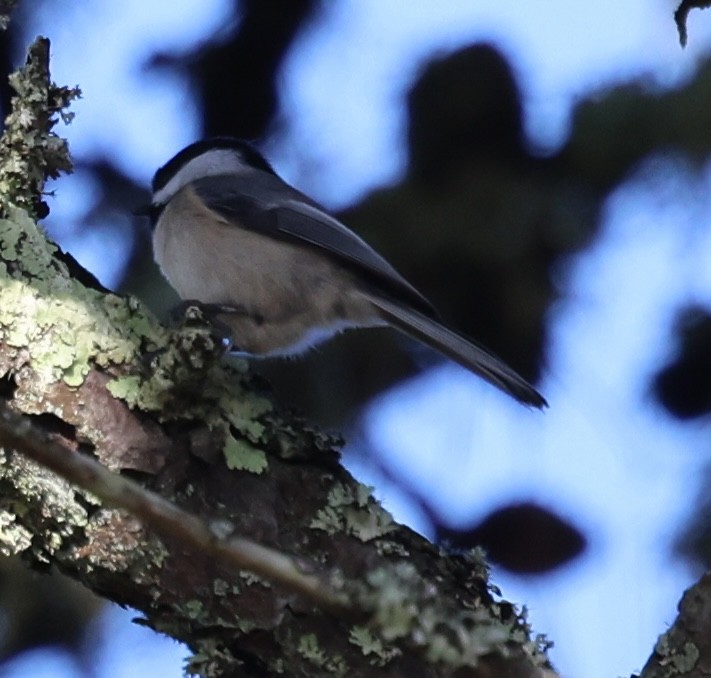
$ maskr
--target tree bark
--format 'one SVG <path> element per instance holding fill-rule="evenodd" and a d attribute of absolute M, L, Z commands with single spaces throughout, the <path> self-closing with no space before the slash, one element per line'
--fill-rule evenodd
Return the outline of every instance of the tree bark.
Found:
<path fill-rule="evenodd" d="M 707 574 L 685 592 L 679 604 L 679 614 L 673 625 L 658 639 L 653 652 L 641 673 L 639 678 L 664 678 L 671 676 L 678 678 L 696 678 L 704 676 L 711 676 L 711 574 Z"/>

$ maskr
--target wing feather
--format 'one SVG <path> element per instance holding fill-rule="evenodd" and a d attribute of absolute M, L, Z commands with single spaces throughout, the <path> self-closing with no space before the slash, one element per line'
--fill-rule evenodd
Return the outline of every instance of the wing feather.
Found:
<path fill-rule="evenodd" d="M 436 312 L 428 300 L 424 297 L 381 256 L 362 239 L 329 214 L 319 205 L 275 176 L 264 173 L 256 176 L 214 176 L 193 182 L 193 188 L 206 205 L 229 222 L 276 238 L 308 245 L 321 249 L 351 267 L 359 276 L 384 293 L 406 302 L 429 316 L 436 317 Z"/>

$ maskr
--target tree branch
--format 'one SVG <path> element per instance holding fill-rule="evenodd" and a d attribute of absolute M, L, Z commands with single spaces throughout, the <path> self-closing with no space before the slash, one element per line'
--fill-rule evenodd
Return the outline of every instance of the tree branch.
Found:
<path fill-rule="evenodd" d="M 679 36 L 679 41 L 682 47 L 686 46 L 688 37 L 687 28 L 687 20 L 689 12 L 694 8 L 705 9 L 711 6 L 711 1 L 707 0 L 682 0 L 674 14 L 674 20 L 676 24 Z"/>
<path fill-rule="evenodd" d="M 310 598 L 324 609 L 343 613 L 350 607 L 346 596 L 330 589 L 329 583 L 323 578 L 313 575 L 305 574 L 293 558 L 244 538 L 229 536 L 234 526 L 218 522 L 210 526 L 156 494 L 148 491 L 137 483 L 113 473 L 97 462 L 54 441 L 45 433 L 33 427 L 29 419 L 0 406 L 0 443 L 25 455 L 99 498 L 106 506 L 128 510 L 159 535 L 179 542 L 190 551 L 215 558 L 224 568 L 244 569 Z"/>
<path fill-rule="evenodd" d="M 679 604 L 679 614 L 671 627 L 658 639 L 653 652 L 641 673 L 639 678 L 664 678 L 671 675 L 677 678 L 692 678 L 711 675 L 711 574 L 707 574 L 685 592 Z"/>

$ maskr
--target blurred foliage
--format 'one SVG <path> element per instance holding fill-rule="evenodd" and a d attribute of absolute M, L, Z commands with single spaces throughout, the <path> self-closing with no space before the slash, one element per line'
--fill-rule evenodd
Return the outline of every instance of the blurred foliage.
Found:
<path fill-rule="evenodd" d="M 25 45 L 21 44 L 21 39 L 23 26 L 24 12 L 15 10 L 16 0 L 9 0 L 0 6 L 0 46 L 0 119 L 4 120 L 10 112 L 10 102 L 13 92 L 9 84 L 9 76 L 21 62 L 24 56 Z M 8 23 L 8 17 L 13 17 L 12 21 Z"/>
<path fill-rule="evenodd" d="M 230 135 L 251 139 L 261 138 L 269 131 L 278 113 L 278 74 L 279 68 L 294 38 L 307 27 L 308 21 L 322 3 L 318 0 L 234 0 L 234 17 L 220 33 L 187 54 L 156 55 L 151 65 L 187 75 L 195 91 L 197 104 L 202 110 L 203 136 Z"/>
<path fill-rule="evenodd" d="M 677 336 L 677 350 L 673 360 L 656 375 L 653 386 L 656 399 L 672 414 L 682 420 L 708 416 L 711 412 L 711 314 L 708 309 L 697 306 L 689 306 L 679 313 L 675 332 Z"/>
<path fill-rule="evenodd" d="M 64 649 L 76 658 L 78 670 L 88 673 L 92 649 L 87 642 L 87 626 L 98 614 L 106 603 L 80 584 L 55 572 L 39 572 L 31 570 L 17 557 L 0 557 L 0 662 L 8 661 L 24 651 L 41 646 L 52 646 Z"/>
<path fill-rule="evenodd" d="M 483 520 L 469 526 L 459 526 L 455 528 L 439 525 L 436 532 L 437 542 L 449 548 L 465 550 L 479 546 L 485 549 L 488 559 L 511 572 L 523 575 L 547 573 L 563 565 L 581 555 L 587 546 L 587 540 L 578 529 L 549 509 L 532 502 L 520 502 L 498 508 L 487 515 Z"/>
<path fill-rule="evenodd" d="M 97 224 L 107 224 L 125 234 L 131 234 L 132 242 L 130 257 L 126 263 L 127 274 L 122 284 L 121 292 L 141 297 L 151 308 L 160 308 L 166 304 L 177 303 L 178 297 L 157 270 L 153 260 L 151 234 L 150 227 L 147 219 L 139 218 L 133 212 L 146 205 L 148 201 L 145 188 L 139 186 L 121 172 L 106 158 L 90 159 L 75 162 L 75 173 L 92 176 L 96 186 L 91 202 L 77 226 L 78 230 L 95 228 Z"/>
<path fill-rule="evenodd" d="M 696 305 L 692 305 L 679 310 L 674 331 L 676 339 L 676 351 L 668 364 L 660 369 L 653 382 L 653 391 L 656 398 L 670 414 L 683 421 L 707 421 L 711 411 L 711 309 Z M 675 545 L 676 552 L 701 572 L 711 570 L 711 500 L 709 496 L 711 485 L 711 466 L 707 466 L 701 476 L 694 511 L 687 524 L 683 525 Z"/>
<path fill-rule="evenodd" d="M 424 495 L 410 482 L 392 472 L 381 458 L 371 455 L 368 460 L 371 469 L 380 477 L 397 487 L 398 491 L 416 508 L 428 524 L 434 542 L 447 551 L 464 552 L 479 547 L 484 549 L 487 561 L 497 564 L 500 568 L 519 575 L 532 576 L 548 574 L 578 557 L 587 549 L 588 541 L 583 532 L 568 519 L 552 508 L 543 506 L 533 500 L 515 501 L 497 506 L 481 519 L 461 522 L 455 525 L 435 507 L 433 499 Z M 364 445 L 369 441 L 361 440 Z"/>
<path fill-rule="evenodd" d="M 711 501 L 708 495 L 708 490 L 711 485 L 711 469 L 707 468 L 694 512 L 689 521 L 682 529 L 676 540 L 675 547 L 675 553 L 683 558 L 700 574 L 711 570 Z"/>
<path fill-rule="evenodd" d="M 684 86 L 670 91 L 662 90 L 652 81 L 634 82 L 616 87 L 582 101 L 575 110 L 573 118 L 573 129 L 568 142 L 560 157 L 561 163 L 597 191 L 607 193 L 623 181 L 644 158 L 659 152 L 678 152 L 699 165 L 707 160 L 711 149 L 711 136 L 708 132 L 711 121 L 711 112 L 707 104 L 711 95 L 711 61 L 700 64 L 694 78 Z"/>

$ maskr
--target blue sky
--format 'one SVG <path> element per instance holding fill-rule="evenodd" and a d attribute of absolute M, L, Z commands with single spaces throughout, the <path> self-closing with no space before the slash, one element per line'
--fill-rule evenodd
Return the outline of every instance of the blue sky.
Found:
<path fill-rule="evenodd" d="M 709 195 L 709 174 L 682 186 L 688 199 L 679 203 L 680 180 L 671 165 L 631 180 L 608 200 L 604 233 L 597 245 L 563 272 L 569 294 L 553 313 L 551 364 L 542 387 L 552 406 L 544 415 L 519 408 L 457 367 L 445 365 L 382 397 L 366 414 L 366 429 L 388 460 L 454 519 L 473 518 L 508 500 L 531 498 L 569 514 L 593 539 L 587 556 L 555 576 L 528 580 L 495 573 L 506 598 L 528 605 L 536 631 L 548 633 L 557 643 L 553 655 L 563 674 L 579 678 L 624 675 L 642 667 L 658 634 L 673 620 L 677 600 L 692 578 L 668 553 L 674 530 L 690 509 L 700 469 L 709 458 L 708 423 L 678 426 L 654 406 L 645 391 L 649 374 L 668 351 L 671 314 L 681 301 L 709 302 L 711 241 Z M 711 42 L 711 14 L 691 13 L 689 47 L 680 50 L 671 16 L 675 3 L 659 0 L 604 2 L 469 0 L 344 0 L 331 4 L 320 26 L 300 39 L 282 71 L 286 132 L 268 149 L 280 173 L 332 208 L 348 204 L 372 188 L 395 180 L 404 167 L 402 95 L 427 57 L 480 39 L 494 42 L 511 60 L 524 93 L 527 131 L 534 146 L 550 150 L 565 139 L 574 101 L 603 86 L 641 75 L 662 88 L 683 82 Z M 98 0 L 90 5 L 66 2 L 61 23 L 48 10 L 39 16 L 33 31 L 46 33 L 53 41 L 53 77 L 61 83 L 80 84 L 85 93 L 68 136 L 77 155 L 106 150 L 133 177 L 147 183 L 155 168 L 198 134 L 185 82 L 142 72 L 141 65 L 155 49 L 183 49 L 223 24 L 228 0 L 187 0 L 160 2 Z M 90 238 L 66 233 L 63 242 L 110 286 L 119 271 L 106 266 L 108 249 L 122 246 L 97 225 Z M 367 465 L 353 461 L 354 473 L 371 484 L 398 518 L 418 529 L 426 529 L 413 507 Z M 59 223 L 85 210 L 78 196 L 93 189 L 84 176 L 61 180 L 53 215 Z M 121 662 L 141 662 L 134 635 L 143 629 L 118 630 L 112 638 L 125 635 L 130 658 L 107 663 L 104 676 L 118 676 Z M 165 675 L 178 675 L 183 651 L 164 640 Z M 159 653 L 147 639 L 147 656 Z"/>

